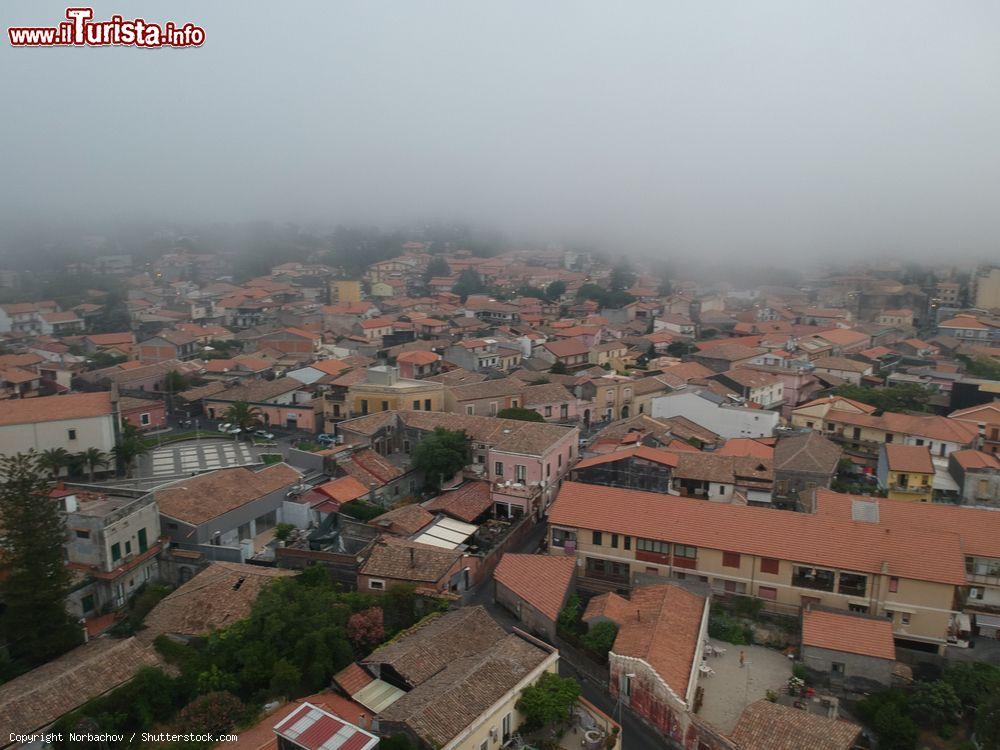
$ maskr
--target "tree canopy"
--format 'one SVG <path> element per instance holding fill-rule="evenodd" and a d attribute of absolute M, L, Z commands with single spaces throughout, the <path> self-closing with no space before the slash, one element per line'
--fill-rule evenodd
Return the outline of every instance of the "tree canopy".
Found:
<path fill-rule="evenodd" d="M 467 465 L 470 459 L 470 452 L 464 431 L 453 431 L 438 427 L 417 444 L 412 453 L 414 468 L 423 473 L 426 483 L 433 488 L 439 487 L 443 480 L 452 476 Z"/>
<path fill-rule="evenodd" d="M 561 678 L 549 672 L 544 672 L 536 683 L 525 688 L 515 706 L 525 717 L 525 723 L 529 730 L 560 724 L 568 721 L 572 708 L 580 697 L 581 687 L 576 680 Z"/>
<path fill-rule="evenodd" d="M 467 269 L 462 271 L 452 289 L 453 293 L 459 295 L 463 301 L 470 295 L 482 293 L 486 291 L 486 287 L 479 273 L 473 269 Z"/>
<path fill-rule="evenodd" d="M 577 293 L 577 299 L 585 299 L 592 300 L 598 303 L 601 308 L 620 308 L 635 301 L 635 297 L 622 290 L 609 290 L 597 284 L 589 283 L 581 286 Z"/>
<path fill-rule="evenodd" d="M 502 418 L 533 422 L 545 422 L 544 418 L 535 410 L 522 407 L 511 407 L 500 410 L 496 416 Z"/>
<path fill-rule="evenodd" d="M 59 655 L 79 644 L 82 639 L 82 630 L 65 609 L 65 597 L 69 590 L 70 576 L 65 564 L 63 548 L 66 532 L 63 517 L 57 500 L 50 497 L 47 484 L 36 453 L 0 456 L 0 475 L 4 478 L 0 488 L 0 526 L 3 530 L 7 575 L 0 583 L 0 598 L 6 606 L 0 617 L 0 634 L 7 643 L 9 662 L 3 666 L 0 677 L 9 678 Z"/>
<path fill-rule="evenodd" d="M 885 387 L 874 388 L 849 384 L 840 385 L 834 390 L 835 394 L 874 406 L 879 410 L 896 412 L 907 411 L 916 411 L 921 412 L 928 411 L 928 403 L 934 392 L 927 388 L 918 384 L 904 383 Z"/>

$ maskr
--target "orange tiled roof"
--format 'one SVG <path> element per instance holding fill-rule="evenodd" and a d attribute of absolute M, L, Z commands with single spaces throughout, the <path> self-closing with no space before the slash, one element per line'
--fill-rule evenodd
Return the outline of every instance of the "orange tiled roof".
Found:
<path fill-rule="evenodd" d="M 505 554 L 496 568 L 494 575 L 495 579 L 550 620 L 555 621 L 563 605 L 575 571 L 575 558 L 570 556 L 558 556 L 523 554 Z"/>
<path fill-rule="evenodd" d="M 881 574 L 883 563 L 888 565 L 888 575 L 954 585 L 965 584 L 964 556 L 958 533 L 927 528 L 895 529 L 823 515 L 717 503 L 656 493 L 565 481 L 550 512 L 551 524 L 630 535 L 695 546 L 875 574 Z M 926 565 L 928 550 L 934 550 L 936 565 Z"/>
<path fill-rule="evenodd" d="M 892 444 L 884 446 L 889 470 L 896 471 L 930 474 L 935 473 L 928 446 Z"/>
<path fill-rule="evenodd" d="M 803 612 L 802 635 L 802 646 L 809 646 L 884 659 L 895 660 L 895 647 L 891 620 L 883 618 L 873 618 L 840 612 L 812 609 L 807 609 Z"/>
<path fill-rule="evenodd" d="M 11 400 L 0 411 L 0 425 L 27 424 L 62 420 L 82 419 L 103 416 L 112 414 L 111 398 L 109 392 L 94 392 Z"/>

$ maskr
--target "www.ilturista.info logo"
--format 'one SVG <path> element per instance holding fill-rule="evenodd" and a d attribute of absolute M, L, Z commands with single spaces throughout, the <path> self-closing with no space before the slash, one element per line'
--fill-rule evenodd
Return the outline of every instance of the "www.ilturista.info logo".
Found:
<path fill-rule="evenodd" d="M 147 48 L 174 47 L 199 47 L 206 41 L 204 28 L 189 22 L 182 25 L 171 22 L 161 24 L 148 22 L 140 18 L 128 20 L 119 15 L 113 15 L 108 21 L 93 21 L 94 9 L 85 7 L 70 7 L 65 12 L 67 21 L 48 27 L 8 27 L 8 33 L 11 44 L 16 47 L 81 46 L 131 46 Z"/>

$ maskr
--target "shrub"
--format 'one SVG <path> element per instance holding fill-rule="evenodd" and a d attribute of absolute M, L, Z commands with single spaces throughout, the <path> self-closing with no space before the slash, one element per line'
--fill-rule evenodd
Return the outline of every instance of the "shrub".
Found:
<path fill-rule="evenodd" d="M 950 685 L 963 705 L 977 707 L 991 695 L 1000 694 L 1000 667 L 983 662 L 958 662 L 947 667 L 941 678 Z"/>
<path fill-rule="evenodd" d="M 728 642 L 737 645 L 745 645 L 750 641 L 747 637 L 746 628 L 738 621 L 727 613 L 721 611 L 711 615 L 709 622 L 709 633 L 710 637 Z"/>
<path fill-rule="evenodd" d="M 230 731 L 246 714 L 246 707 L 234 694 L 224 691 L 219 691 L 199 696 L 178 713 L 176 724 L 179 730 L 192 733 L 206 733 L 219 734 Z"/>
<path fill-rule="evenodd" d="M 559 633 L 565 637 L 575 638 L 584 632 L 585 626 L 581 619 L 582 615 L 582 605 L 580 599 L 575 593 L 568 598 L 566 605 L 560 612 L 557 618 L 557 629 Z"/>
<path fill-rule="evenodd" d="M 595 623 L 582 638 L 582 642 L 587 648 L 605 659 L 613 645 L 619 628 L 614 623 L 607 621 Z"/>
<path fill-rule="evenodd" d="M 352 615 L 348 621 L 347 626 L 348 637 L 355 648 L 366 653 L 373 647 L 382 642 L 385 638 L 384 617 L 382 608 L 373 607 Z"/>
<path fill-rule="evenodd" d="M 282 522 L 276 525 L 274 535 L 276 539 L 283 542 L 287 541 L 290 537 L 295 528 L 294 524 Z"/>
<path fill-rule="evenodd" d="M 876 714 L 872 725 L 878 739 L 880 750 L 914 750 L 919 734 L 919 729 L 915 722 L 899 710 L 896 705 L 890 703 L 883 706 Z"/>

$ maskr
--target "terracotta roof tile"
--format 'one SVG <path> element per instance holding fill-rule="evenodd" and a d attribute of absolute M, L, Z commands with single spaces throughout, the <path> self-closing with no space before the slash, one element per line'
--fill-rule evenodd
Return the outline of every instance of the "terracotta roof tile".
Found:
<path fill-rule="evenodd" d="M 762 700 L 751 704 L 745 708 L 732 734 L 732 738 L 741 750 L 832 750 L 851 750 L 861 731 L 860 727 L 849 722 L 818 716 L 805 711 Z"/>
<path fill-rule="evenodd" d="M 564 482 L 549 514 L 551 524 L 630 535 L 712 549 L 744 553 L 802 563 L 879 574 L 885 561 L 889 575 L 956 585 L 965 584 L 964 558 L 959 534 L 923 528 L 886 528 L 820 513 L 812 514 L 718 503 L 635 490 Z M 926 566 L 927 550 L 935 550 L 936 565 Z"/>
<path fill-rule="evenodd" d="M 111 394 L 108 392 L 94 392 L 40 397 L 7 401 L 0 413 L 0 425 L 28 424 L 64 420 L 82 419 L 112 415 Z"/>
<path fill-rule="evenodd" d="M 549 619 L 555 621 L 564 602 L 575 572 L 575 557 L 522 554 L 504 554 L 495 570 L 494 578 Z"/>
<path fill-rule="evenodd" d="M 895 660 L 895 646 L 891 620 L 884 618 L 869 617 L 852 614 L 815 609 L 807 609 L 803 612 L 802 635 L 802 646 L 810 646 L 883 659 Z"/>

